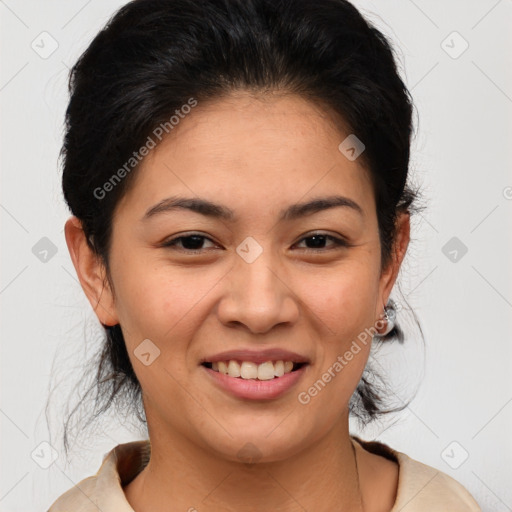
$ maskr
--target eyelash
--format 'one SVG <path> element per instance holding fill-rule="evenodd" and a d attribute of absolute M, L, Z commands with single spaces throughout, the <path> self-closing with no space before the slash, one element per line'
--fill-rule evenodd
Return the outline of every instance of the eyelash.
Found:
<path fill-rule="evenodd" d="M 302 249 L 307 253 L 318 253 L 341 248 L 346 248 L 353 247 L 345 239 L 322 233 L 313 233 L 308 236 L 301 238 L 298 243 L 303 242 L 303 241 L 317 236 L 321 236 L 332 241 L 334 243 L 334 247 L 329 248 L 313 249 L 308 248 Z M 193 233 L 188 235 L 183 235 L 167 241 L 162 244 L 161 247 L 169 248 L 190 254 L 202 254 L 206 249 L 199 250 L 195 250 L 179 248 L 176 247 L 178 242 L 183 239 L 194 237 L 202 238 L 210 241 L 215 244 L 208 236 Z"/>

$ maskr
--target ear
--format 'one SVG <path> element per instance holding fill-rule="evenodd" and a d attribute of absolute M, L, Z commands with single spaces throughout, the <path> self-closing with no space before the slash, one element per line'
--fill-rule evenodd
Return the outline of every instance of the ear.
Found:
<path fill-rule="evenodd" d="M 66 241 L 71 258 L 81 285 L 88 299 L 100 322 L 104 325 L 113 326 L 119 324 L 114 302 L 114 298 L 107 279 L 104 265 L 100 258 L 89 246 L 80 220 L 76 217 L 72 215 L 67 221 L 65 225 L 65 235 Z"/>
<path fill-rule="evenodd" d="M 410 214 L 406 212 L 399 214 L 396 223 L 396 238 L 392 250 L 391 259 L 386 268 L 382 271 L 379 284 L 379 296 L 377 305 L 376 318 L 379 319 L 384 312 L 381 308 L 388 302 L 389 297 L 398 275 L 400 267 L 405 256 L 410 239 Z"/>

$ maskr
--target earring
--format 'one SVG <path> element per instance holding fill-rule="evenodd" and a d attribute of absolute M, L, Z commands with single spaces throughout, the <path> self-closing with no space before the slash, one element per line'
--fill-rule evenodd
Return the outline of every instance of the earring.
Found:
<path fill-rule="evenodd" d="M 394 301 L 390 299 L 387 306 L 385 306 L 384 311 L 384 318 L 386 322 L 386 326 L 383 332 L 377 332 L 376 336 L 383 337 L 390 333 L 395 327 L 396 313 L 395 305 Z"/>

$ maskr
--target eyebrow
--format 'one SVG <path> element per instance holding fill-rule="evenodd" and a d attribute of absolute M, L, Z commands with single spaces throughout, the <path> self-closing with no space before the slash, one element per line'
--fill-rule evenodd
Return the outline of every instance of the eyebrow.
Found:
<path fill-rule="evenodd" d="M 182 209 L 190 210 L 205 216 L 235 222 L 237 218 L 234 211 L 225 206 L 216 204 L 206 199 L 178 197 L 175 196 L 164 199 L 148 209 L 140 221 L 145 221 L 159 214 L 166 213 Z M 342 196 L 329 196 L 314 199 L 310 201 L 291 205 L 280 212 L 279 222 L 288 221 L 314 214 L 318 212 L 337 207 L 346 207 L 351 209 L 364 217 L 363 209 L 352 199 Z"/>

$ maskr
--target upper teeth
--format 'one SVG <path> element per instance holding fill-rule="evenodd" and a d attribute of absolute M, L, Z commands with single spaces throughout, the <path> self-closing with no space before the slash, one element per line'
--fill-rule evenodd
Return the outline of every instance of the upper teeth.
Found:
<path fill-rule="evenodd" d="M 287 373 L 291 372 L 293 367 L 294 362 L 281 360 L 275 362 L 269 361 L 259 364 L 252 362 L 244 361 L 240 364 L 235 360 L 231 360 L 227 361 L 212 362 L 212 369 L 231 377 L 240 377 L 244 379 L 249 379 L 270 380 L 276 377 L 280 377 Z"/>

